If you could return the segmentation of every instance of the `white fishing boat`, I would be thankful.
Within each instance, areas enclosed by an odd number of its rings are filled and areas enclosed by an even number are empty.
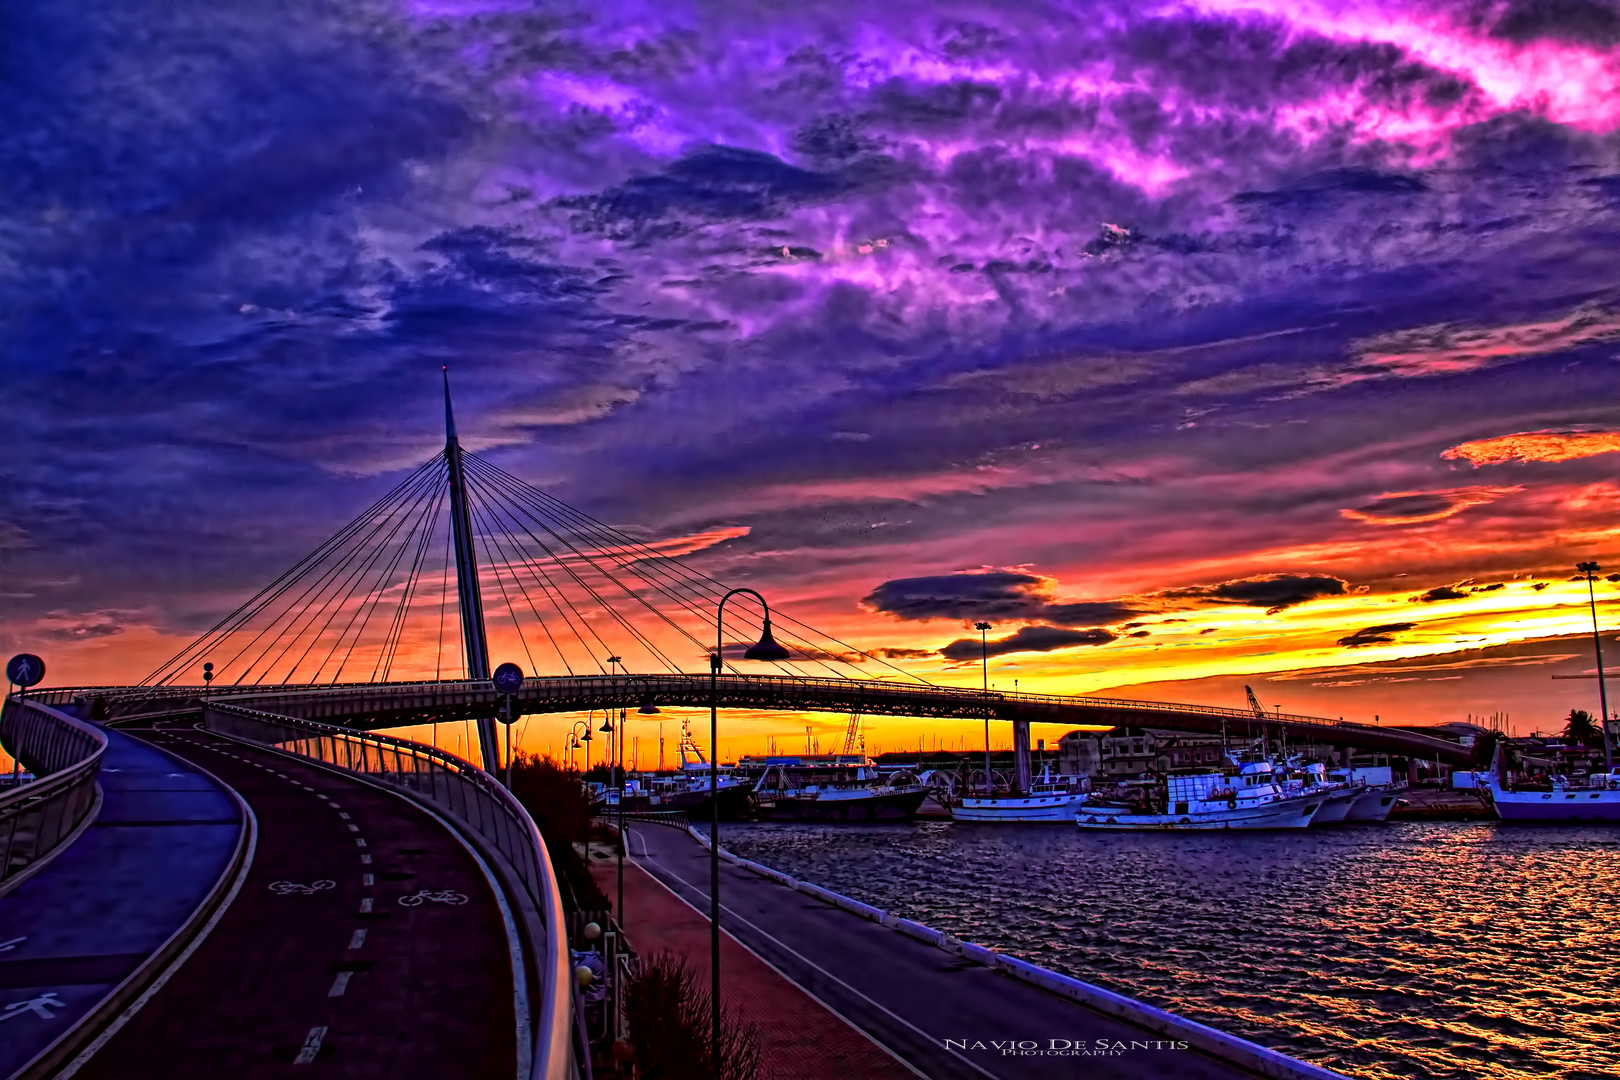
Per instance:
[[[1279,785],[1286,794],[1323,795],[1326,799],[1311,819],[1312,828],[1343,823],[1361,794],[1347,778],[1331,775],[1322,763],[1303,764],[1295,760],[1290,762],[1290,781]]]
[[[1329,772],[1329,778],[1346,782],[1356,794],[1343,821],[1350,823],[1376,823],[1386,821],[1395,805],[1400,791],[1404,790],[1405,785],[1394,783],[1392,773],[1388,766],[1335,769]]]
[[[954,820],[978,822],[1027,823],[1072,823],[1079,807],[1089,797],[1078,777],[1052,776],[1048,764],[1037,782],[1032,783],[1028,792],[1021,793],[1012,791],[965,796],[951,799],[948,808]]]
[[[1290,794],[1278,785],[1272,764],[1268,761],[1241,762],[1229,772],[1167,776],[1161,789],[1149,792],[1147,799],[1131,802],[1093,798],[1077,808],[1076,823],[1080,829],[1123,830],[1180,830],[1279,829],[1308,827],[1328,796],[1321,794]]]

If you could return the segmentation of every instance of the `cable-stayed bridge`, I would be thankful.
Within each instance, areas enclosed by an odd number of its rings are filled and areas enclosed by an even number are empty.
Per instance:
[[[164,1076],[279,1075],[286,1066],[341,1062],[346,1076],[511,1076],[573,1080],[586,1058],[570,956],[572,941],[550,855],[530,815],[495,777],[498,693],[491,680],[491,654],[522,662],[529,674],[506,699],[527,715],[653,705],[996,720],[1012,723],[1020,784],[1028,785],[1029,724],[1144,725],[1243,735],[1258,723],[1294,738],[1457,763],[1468,751],[1416,733],[1307,717],[1094,697],[1004,693],[937,686],[783,612],[722,603],[734,591],[682,559],[715,537],[649,541],[585,515],[460,447],[445,378],[446,447],[298,563],[213,625],[138,685],[33,689],[9,695],[0,718],[0,741],[38,779],[0,792],[1,986],[23,996],[1,1003],[0,1077],[131,1077],[160,1059]],[[482,768],[436,748],[381,733],[383,729],[449,720],[477,722]],[[1210,1068],[1198,1075],[1297,1075],[1268,1067]],[[769,666],[747,658],[774,635],[781,648]],[[1243,1045],[1222,1060],[1248,1062],[1259,1049]],[[915,1044],[916,1061],[938,1051]]]
[[[492,649],[531,672],[516,700],[527,715],[643,704],[706,707],[717,692],[720,705],[737,708],[1011,721],[1020,758],[1027,761],[1029,723],[1145,725],[1242,736],[1257,722],[1249,710],[1073,696],[988,692],[936,686],[882,658],[773,609],[771,626],[790,658],[768,666],[741,658],[761,626],[757,609],[729,604],[722,615],[720,653],[723,675],[712,683],[705,671],[715,650],[716,607],[729,588],[681,559],[712,536],[649,542],[587,515],[460,447],[445,376],[446,446],[309,555],[214,625],[135,687],[98,690],[112,716],[143,715],[207,695],[362,730],[467,718],[478,721],[484,761],[495,761],[493,713],[498,697],[488,685]],[[1266,720],[1274,735],[1450,762],[1466,761],[1466,751],[1447,741],[1377,726],[1279,714]],[[202,664],[211,666],[212,684],[196,685]]]

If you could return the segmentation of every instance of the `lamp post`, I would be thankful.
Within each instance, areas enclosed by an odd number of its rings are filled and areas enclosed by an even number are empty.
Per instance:
[[[619,841],[617,880],[618,919],[621,927],[625,925],[624,908],[624,858],[628,840],[626,828],[624,804],[627,785],[627,777],[623,765],[624,731],[627,709],[621,705],[618,739],[618,759],[620,776],[618,821]],[[661,715],[661,710],[653,703],[650,685],[643,676],[627,676],[627,680],[641,681],[646,691],[637,714],[646,716]]]
[[[990,714],[988,700],[986,701],[984,725],[985,735],[985,766],[986,778],[985,799],[993,796],[993,781],[991,769]],[[988,698],[987,663],[987,631],[993,627],[989,622],[976,622],[973,627],[981,632],[981,651],[982,693]]]
[[[769,607],[764,597],[752,588],[736,588],[726,593],[717,605],[716,624],[716,647],[710,658],[711,682],[710,794],[711,825],[710,840],[710,884],[711,1038],[710,1042],[711,1068],[718,1077],[721,1021],[720,988],[720,919],[718,833],[719,819],[717,719],[718,695],[718,675],[723,663],[723,613],[726,602],[734,595],[746,593],[755,597],[764,609],[763,632],[759,641],[744,651],[744,660],[775,661],[787,660],[791,654],[772,639]]]
[[[1601,568],[1599,564],[1593,561],[1578,563],[1577,570],[1584,575],[1589,589],[1589,601],[1592,618],[1598,684],[1600,696],[1600,717],[1605,756],[1605,769],[1612,774],[1614,767],[1609,725],[1610,721],[1608,710],[1601,649],[1601,639],[1595,605],[1595,579]]]

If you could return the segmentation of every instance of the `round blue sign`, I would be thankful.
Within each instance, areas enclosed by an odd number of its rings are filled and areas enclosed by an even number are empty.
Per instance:
[[[521,690],[524,679],[524,675],[521,669],[516,664],[508,662],[498,666],[492,676],[492,682],[498,692],[505,694],[515,694]]]
[[[6,667],[6,674],[9,682],[20,687],[29,687],[41,681],[45,672],[44,661],[36,655],[24,653],[12,657]]]

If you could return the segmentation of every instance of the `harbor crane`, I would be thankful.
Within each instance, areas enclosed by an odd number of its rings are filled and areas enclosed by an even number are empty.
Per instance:
[[[1259,701],[1251,686],[1246,685],[1245,689],[1251,710],[1259,721],[1261,726],[1262,752],[1270,752],[1267,745],[1268,721],[1268,716],[1265,709]]]
[[[859,731],[861,716],[860,712],[851,712],[849,718],[840,755],[845,756],[853,755],[856,751],[858,742],[864,741],[859,739]]]

